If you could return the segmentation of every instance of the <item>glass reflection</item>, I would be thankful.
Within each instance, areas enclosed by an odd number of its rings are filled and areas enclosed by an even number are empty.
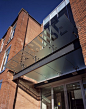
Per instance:
[[[81,91],[80,85],[78,81],[77,83],[68,84],[67,86],[68,100],[69,105],[69,109],[84,109],[82,96]]]
[[[51,88],[49,87],[45,87],[47,88],[43,88],[42,91],[42,109],[52,109],[51,106]]]
[[[65,104],[64,97],[64,93],[63,86],[59,86],[59,87],[54,88],[54,109],[65,109]]]

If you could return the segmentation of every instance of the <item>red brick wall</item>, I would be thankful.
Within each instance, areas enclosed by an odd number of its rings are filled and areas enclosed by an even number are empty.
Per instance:
[[[28,17],[27,15],[23,10],[19,15],[17,22],[16,30],[15,31],[14,37],[7,45],[7,42],[10,36],[11,28],[13,27],[9,27],[9,28],[5,37],[5,40],[2,52],[0,54],[0,68],[1,66],[1,62],[2,64],[3,57],[7,48],[11,45],[10,53],[9,56],[8,61],[18,52],[23,48],[24,39],[26,30],[27,19]],[[16,83],[15,85],[13,81],[12,83],[12,76],[8,71],[8,69],[7,69],[2,73],[0,75],[0,80],[3,79],[3,80],[0,92],[0,108],[3,109],[1,108],[6,109],[6,108],[8,109],[12,109],[13,107],[13,103],[14,99],[15,95]],[[10,78],[10,83],[9,81]],[[11,101],[12,103],[10,103]],[[10,108],[9,106],[10,104]]]
[[[28,13],[24,11],[21,11],[19,14],[17,22],[17,24],[15,32],[14,37],[9,43],[8,45],[7,42],[10,36],[11,28],[13,27],[9,27],[9,30],[8,28],[7,33],[5,37],[5,40],[2,52],[0,54],[0,67],[3,59],[3,57],[5,52],[7,48],[11,45],[11,48],[8,60],[9,60],[20,51],[23,47],[25,35],[27,23],[28,15]],[[15,95],[16,85],[12,80],[12,78],[13,78],[11,73],[10,73],[7,68],[3,73],[0,74],[0,80],[3,79],[1,88],[0,93],[0,109],[11,109],[13,108],[13,104]],[[35,109],[37,108],[38,109],[40,107],[40,103],[34,99],[35,98],[29,97],[31,96],[24,93],[26,92],[23,92],[23,91],[19,89],[19,92],[18,97],[17,97],[18,102],[17,104],[19,103],[20,104],[22,103],[21,108],[20,105],[17,105],[16,104],[17,108],[15,109],[19,109],[22,108],[23,104],[24,103],[26,103],[28,106],[27,107],[31,106],[32,109],[35,108]],[[40,27],[40,25],[35,21],[33,21],[33,19],[29,17],[28,29],[29,27],[26,39],[26,44],[39,34],[41,30]],[[29,98],[29,100],[25,100],[27,99],[28,96]],[[31,104],[31,102],[33,103],[34,101],[34,105]],[[23,96],[23,97],[20,95],[24,94]],[[25,101],[23,102],[21,102],[21,100]],[[18,98],[22,98],[20,99],[18,99]],[[29,36],[30,34],[30,38]],[[26,109],[25,107],[24,109]]]
[[[86,0],[70,0],[70,2],[73,14],[74,19],[77,27],[79,36],[80,42],[82,49],[84,59],[85,63],[86,66]]]
[[[14,100],[15,92],[16,85],[10,80],[3,79],[1,88],[0,93],[0,109],[12,109],[13,108],[13,104]],[[5,74],[5,76],[6,76],[6,75]]]
[[[27,24],[28,14],[23,11],[19,14],[19,16],[17,22],[17,24],[14,36],[12,43],[11,56],[10,54],[9,60],[11,58],[20,51],[23,47],[25,35],[26,29]]]
[[[15,109],[40,109],[40,101],[38,101],[34,98],[21,89],[19,87],[18,89],[18,93],[17,98],[16,105]]]
[[[29,16],[28,26],[27,31],[26,40],[26,44],[27,44],[33,40],[36,36],[40,34],[42,30],[41,29],[41,25],[40,25],[34,20]]]

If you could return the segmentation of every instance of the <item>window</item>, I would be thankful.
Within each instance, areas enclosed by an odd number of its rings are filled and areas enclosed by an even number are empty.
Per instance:
[[[2,81],[1,79],[0,82],[0,88],[1,90]]]
[[[6,50],[6,51],[4,55],[4,56],[1,66],[1,70],[0,68],[1,71],[5,70],[5,66],[8,60],[10,50],[11,46]]]
[[[51,102],[52,104],[51,99],[51,87],[45,87],[47,88],[43,88],[42,91],[42,109],[51,109],[52,108],[51,105],[52,107]]]
[[[2,45],[1,43],[0,53],[2,51],[5,39],[6,38],[2,39]]]
[[[10,37],[7,43],[7,44],[13,39],[16,27],[16,23],[12,28],[11,30]]]

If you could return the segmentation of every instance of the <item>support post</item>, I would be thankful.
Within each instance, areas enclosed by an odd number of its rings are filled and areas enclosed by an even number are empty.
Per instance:
[[[64,85],[64,92],[65,104],[65,108],[68,109],[69,109],[68,100],[67,92],[66,85],[65,83]]]
[[[52,105],[52,109],[54,109],[54,96],[53,87],[51,87],[51,95]]]
[[[86,105],[85,94],[83,86],[82,80],[80,80],[80,84],[82,95],[83,102],[84,106],[84,109],[86,109]]]

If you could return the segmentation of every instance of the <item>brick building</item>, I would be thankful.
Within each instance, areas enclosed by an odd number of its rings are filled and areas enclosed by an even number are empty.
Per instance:
[[[86,42],[85,38],[86,34],[86,1],[84,0],[64,0],[43,20],[43,24],[39,24],[32,16],[30,16],[28,12],[23,9],[21,9],[17,17],[0,41],[0,109],[56,109],[86,109],[86,53]]]

